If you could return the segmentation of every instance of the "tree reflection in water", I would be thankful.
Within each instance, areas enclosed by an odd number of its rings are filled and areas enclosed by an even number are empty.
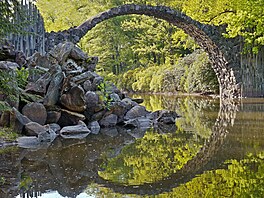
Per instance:
[[[175,103],[170,103],[163,99],[158,98],[161,104],[157,108],[164,108],[176,111],[184,117],[177,122],[177,130],[173,128],[169,131],[157,130],[150,130],[141,138],[136,139],[124,131],[117,129],[118,133],[114,137],[105,135],[93,137],[81,142],[62,141],[58,140],[50,147],[37,150],[20,150],[9,155],[8,153],[0,155],[1,161],[6,160],[5,171],[12,173],[11,177],[5,176],[6,182],[1,187],[0,197],[13,197],[21,191],[21,197],[30,191],[33,197],[33,192],[41,193],[52,190],[57,190],[62,196],[75,197],[83,191],[96,197],[153,197],[204,197],[238,197],[252,195],[263,195],[263,176],[264,166],[263,153],[245,158],[241,160],[229,160],[225,162],[225,166],[214,170],[203,169],[222,145],[226,135],[228,127],[232,125],[236,116],[237,106],[234,101],[221,101],[220,106],[217,100],[202,100],[190,98],[177,98]],[[213,112],[219,108],[218,115],[209,112]],[[146,100],[146,107],[153,105]],[[24,185],[22,189],[18,188],[22,181]],[[28,180],[21,178],[24,174]]]

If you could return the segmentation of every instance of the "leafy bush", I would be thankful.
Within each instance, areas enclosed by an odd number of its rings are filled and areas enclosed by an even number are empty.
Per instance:
[[[157,65],[153,66],[136,68],[135,70],[130,70],[124,73],[119,75],[118,78],[113,78],[118,87],[128,91],[145,92],[182,92],[186,93],[203,92],[209,92],[218,93],[218,82],[215,74],[210,64],[207,54],[201,50],[195,50],[193,53],[179,59],[175,65],[170,65],[170,63],[166,63],[162,65]]]

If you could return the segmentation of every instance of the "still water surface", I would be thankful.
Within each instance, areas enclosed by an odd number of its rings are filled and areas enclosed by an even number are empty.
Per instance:
[[[86,140],[80,141],[75,141],[56,139],[52,145],[45,145],[41,148],[26,149],[11,147],[0,151],[0,197],[41,197],[45,198],[76,197],[80,198],[97,197],[264,197],[264,99],[244,99],[234,104],[224,103],[220,104],[218,99],[198,97],[188,97],[136,95],[145,99],[144,104],[149,111],[161,109],[175,110],[182,117],[176,120],[176,125],[166,126],[159,126],[155,129],[143,130],[132,130],[126,131],[120,128],[102,131],[100,135],[94,136],[88,136]]]

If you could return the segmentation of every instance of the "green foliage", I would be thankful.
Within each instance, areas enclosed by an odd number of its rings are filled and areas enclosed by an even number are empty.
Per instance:
[[[0,185],[4,185],[6,181],[6,179],[4,177],[0,176]]]
[[[0,101],[0,112],[8,111],[12,110],[11,109],[10,105],[6,102],[4,101]]]
[[[130,90],[145,92],[185,92],[189,93],[198,92],[209,92],[218,93],[218,83],[214,73],[209,65],[208,59],[204,53],[196,51],[197,47],[193,40],[181,30],[162,20],[151,17],[143,16],[130,15],[112,18],[99,24],[94,28],[81,40],[80,45],[89,55],[100,55],[99,62],[96,69],[100,74],[114,82],[121,88],[125,90]],[[56,31],[79,25],[87,19],[108,8],[127,3],[145,4],[152,5],[165,5],[184,12],[189,16],[198,21],[214,25],[224,25],[227,27],[225,36],[232,38],[238,36],[242,36],[246,44],[246,48],[255,52],[258,52],[258,47],[264,44],[263,7],[264,9],[263,0],[225,0],[221,1],[209,0],[198,1],[196,0],[154,0],[129,0],[125,1],[117,0],[90,0],[86,1],[82,0],[78,1],[65,0],[61,1],[51,0],[38,0],[37,4],[44,18],[47,31]],[[192,55],[186,56],[194,51],[196,52]],[[56,8],[60,7],[59,12]]]
[[[0,128],[0,139],[2,139],[6,141],[13,141],[17,139],[18,138],[18,134],[14,132],[11,128]]]
[[[192,93],[196,92],[200,93],[209,92],[218,93],[218,82],[215,74],[210,64],[208,57],[205,52],[200,50],[196,50],[191,54],[179,59],[175,65],[165,64],[157,66],[150,66],[145,68],[141,67],[134,70],[130,70],[122,75],[119,75],[119,81],[115,82],[122,88],[126,90],[141,92],[155,92],[153,93],[162,92],[177,92]]]
[[[194,0],[190,0],[186,1],[183,1],[182,10],[188,15],[195,19],[204,23],[209,23],[215,25],[226,25],[227,27],[225,36],[232,38],[239,36],[243,36],[246,46],[251,48],[254,51],[256,51],[258,47],[264,45],[264,30],[263,26],[264,18],[264,0],[220,0],[222,1],[208,0],[202,1],[202,2]]]
[[[0,76],[0,93],[3,94],[9,95],[13,95],[18,92],[18,86],[16,80],[16,73],[13,71],[1,71]]]
[[[19,184],[19,189],[28,190],[30,189],[33,182],[32,178],[30,176],[23,174],[22,174],[20,183]]]
[[[250,154],[246,158],[239,160],[234,159],[225,161],[226,167],[218,169],[204,172],[198,175],[190,181],[175,188],[170,192],[165,192],[161,194],[154,196],[159,198],[172,197],[180,198],[181,197],[197,198],[204,197],[264,197],[264,184],[263,180],[264,170],[264,163],[263,152],[256,155]],[[112,197],[123,197],[123,195],[114,192],[110,189],[95,184],[88,186],[87,191],[92,192],[92,195],[97,195],[101,197],[109,196]],[[147,195],[143,196],[135,195],[131,194],[130,197],[153,197],[153,195]]]
[[[11,71],[1,71],[0,76],[0,94],[3,94],[7,96],[11,101],[15,101],[18,97],[18,96],[22,94],[20,90],[24,89],[28,81],[27,79],[29,74],[27,69],[21,68],[23,69],[19,70],[18,69],[14,71],[10,70]]]
[[[117,157],[109,159],[103,167],[105,171],[100,171],[99,175],[105,179],[108,180],[129,185],[137,185],[145,183],[150,183],[159,181],[180,169],[191,159],[196,155],[203,141],[196,140],[189,134],[184,134],[180,132],[176,132],[171,134],[159,134],[151,130],[146,133],[142,139],[137,139],[135,143],[125,147]]]
[[[240,160],[229,160],[225,162],[227,165],[227,169],[219,169],[212,171],[208,171],[198,176],[189,182],[174,189],[172,193],[165,194],[169,196],[177,195],[177,197],[185,196],[190,197],[222,197],[263,197],[264,193],[264,185],[263,181],[264,167],[264,163],[263,152],[255,156],[250,155],[244,159]]]
[[[98,86],[99,92],[100,90],[99,94],[99,98],[103,103],[105,108],[110,109],[111,104],[112,102],[112,98],[111,100],[110,95],[112,92],[112,87],[110,82],[104,81],[105,82],[101,82]]]
[[[29,72],[28,70],[23,67],[19,70],[18,68],[16,71],[16,77],[18,85],[18,87],[21,87],[19,88],[24,89],[26,86],[28,82]]]

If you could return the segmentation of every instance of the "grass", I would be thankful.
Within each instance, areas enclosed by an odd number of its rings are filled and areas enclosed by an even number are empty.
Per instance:
[[[1,128],[0,126],[0,139],[2,139],[2,140],[10,142],[10,141],[14,141],[18,138],[18,134],[15,132],[10,128],[5,127]]]

